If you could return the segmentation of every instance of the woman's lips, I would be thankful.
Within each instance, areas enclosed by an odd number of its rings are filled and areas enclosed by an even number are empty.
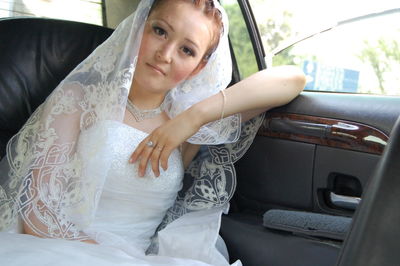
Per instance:
[[[155,71],[159,73],[160,74],[165,75],[165,72],[160,68],[156,66],[150,64],[146,64]]]

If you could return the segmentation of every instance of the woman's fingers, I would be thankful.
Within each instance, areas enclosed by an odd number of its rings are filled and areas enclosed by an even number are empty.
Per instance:
[[[131,163],[135,163],[138,159],[145,148],[146,148],[146,144],[149,140],[150,139],[146,138],[137,146],[135,150],[132,154],[129,161]]]
[[[164,170],[164,171],[167,170],[168,166],[168,160],[171,153],[173,149],[170,148],[166,146],[163,150],[159,158],[159,162]]]
[[[138,168],[139,176],[144,176],[148,161],[152,153],[155,143],[151,140],[151,136],[149,136],[143,140],[136,148],[134,152],[132,154],[129,160],[130,163],[134,163],[138,161],[139,170]]]
[[[163,151],[163,144],[158,144],[154,141],[150,140],[152,136],[149,136],[140,143],[132,154],[129,161],[130,163],[134,163],[138,161],[138,172],[140,177],[144,176],[149,160],[154,174],[157,178],[160,174],[159,166],[160,164],[160,157]],[[162,167],[165,169],[167,167]]]
[[[150,160],[153,172],[156,177],[158,177],[160,174],[159,165],[159,161],[161,153],[163,149],[164,148],[160,145],[157,145],[153,150],[151,155]]]
[[[139,172],[139,176],[142,177],[144,176],[147,166],[148,162],[153,151],[153,147],[146,146],[142,151],[139,157],[140,157],[138,170]]]
[[[138,168],[139,176],[144,176],[149,160],[150,160],[151,167],[154,174],[157,178],[160,174],[160,165],[166,171],[168,167],[168,161],[169,157],[174,149],[180,145],[180,140],[182,136],[177,136],[175,130],[172,130],[173,127],[165,125],[156,129],[140,143],[132,154],[129,161],[131,163],[138,162]]]
[[[138,147],[132,156],[136,160],[134,161],[138,160],[138,166],[139,176],[142,177],[144,176],[149,160],[154,174],[157,178],[160,174],[160,163],[165,172],[168,167],[168,160],[174,148],[169,148],[160,144],[153,147],[149,146],[145,144],[142,146]]]

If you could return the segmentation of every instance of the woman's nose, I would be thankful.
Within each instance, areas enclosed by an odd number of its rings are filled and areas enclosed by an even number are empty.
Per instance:
[[[172,61],[173,49],[172,45],[165,45],[162,47],[160,47],[160,49],[156,51],[156,56],[157,60],[158,60],[164,63],[171,63]]]

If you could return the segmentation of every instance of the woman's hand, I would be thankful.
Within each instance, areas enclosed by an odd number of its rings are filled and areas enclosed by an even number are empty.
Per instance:
[[[303,89],[305,85],[305,77],[302,71],[296,67],[290,66],[280,66],[260,71],[241,81],[233,85],[225,92],[226,96],[225,104],[220,93],[209,97],[193,105],[187,110],[153,131],[148,137],[141,142],[132,155],[130,161],[133,162],[140,160],[139,167],[139,175],[143,176],[145,172],[148,161],[150,160],[154,174],[159,177],[159,163],[165,171],[168,166],[167,164],[170,153],[191,136],[199,130],[200,126],[212,121],[215,121],[221,117],[221,112],[226,117],[237,113],[241,113],[243,118],[247,120],[264,111],[287,103],[294,99]]]
[[[190,107],[189,109],[163,124],[163,125],[157,128],[141,142],[131,156],[130,163],[134,163],[139,160],[139,176],[143,177],[149,160],[150,160],[153,172],[157,178],[160,174],[159,165],[165,170],[168,168],[168,160],[172,151],[178,147],[199,130],[201,124],[200,119]]]

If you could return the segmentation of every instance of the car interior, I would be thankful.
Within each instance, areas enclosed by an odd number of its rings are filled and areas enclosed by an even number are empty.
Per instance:
[[[380,265],[398,265],[400,260],[398,251],[400,215],[397,208],[400,197],[399,189],[400,185],[400,119],[400,98],[374,95],[335,93],[305,91],[293,101],[287,105],[268,111],[252,146],[236,164],[237,180],[236,192],[231,201],[229,214],[223,215],[220,234],[227,247],[231,263],[240,259],[245,266],[283,266],[338,265],[343,266]],[[5,155],[7,142],[18,131],[33,112],[72,69],[87,56],[112,33],[113,29],[84,23],[42,18],[0,18],[0,158]],[[240,81],[235,56],[232,48],[233,75],[232,83]],[[239,1],[243,6],[248,1]]]

